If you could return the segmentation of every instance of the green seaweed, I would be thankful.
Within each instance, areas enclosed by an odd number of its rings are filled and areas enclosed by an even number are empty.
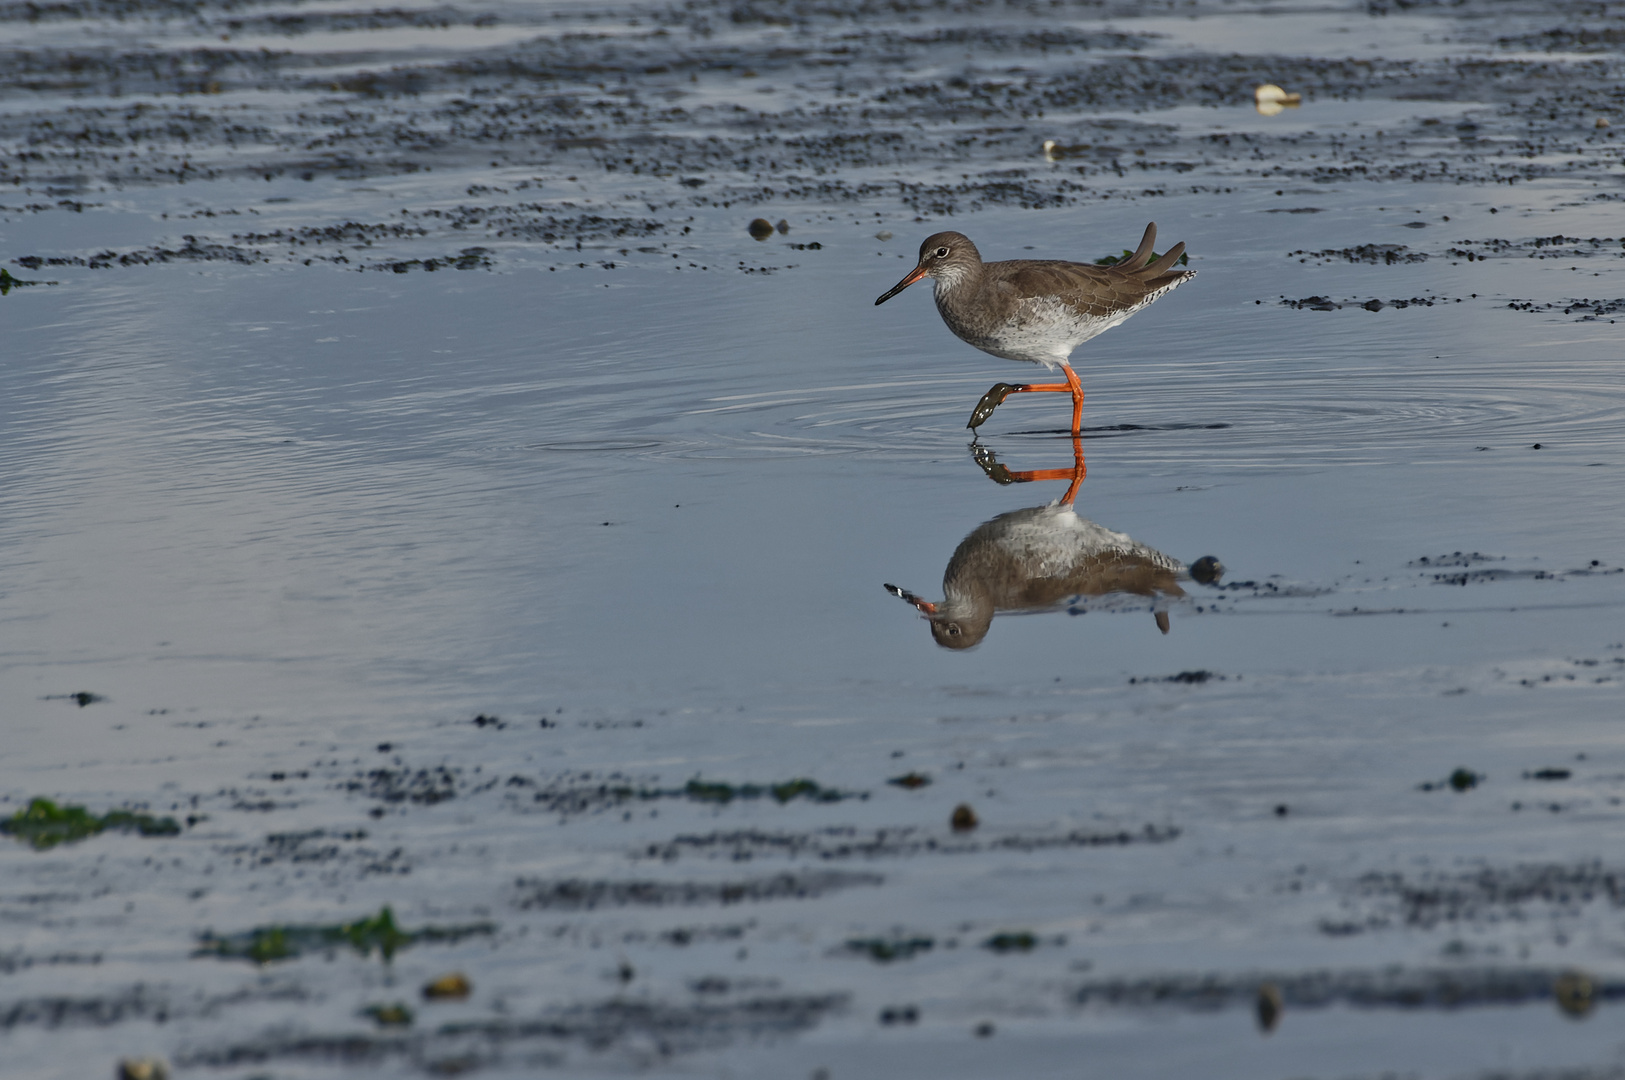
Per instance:
[[[386,1004],[381,1003],[369,1005],[360,1010],[360,1014],[371,1019],[380,1027],[407,1027],[412,1025],[414,1018],[412,1010],[404,1003],[397,1002]]]
[[[306,952],[347,945],[364,957],[370,957],[375,950],[387,964],[399,950],[421,943],[454,942],[470,936],[493,934],[496,927],[488,923],[448,927],[427,926],[414,930],[403,929],[396,923],[391,906],[385,905],[378,913],[347,923],[320,925],[272,925],[234,934],[222,935],[206,932],[200,935],[197,955],[209,955],[229,959],[247,959],[259,965],[300,956]]]
[[[929,937],[915,937],[903,939],[869,938],[865,939],[851,939],[846,942],[846,950],[861,953],[878,962],[883,963],[910,959],[917,954],[931,950],[935,944],[934,939]]]
[[[8,295],[13,287],[31,286],[41,284],[41,282],[19,279],[12,276],[5,268],[0,268],[0,296]]]
[[[100,816],[90,813],[85,807],[76,805],[59,805],[47,798],[33,798],[27,807],[0,821],[0,832],[8,833],[38,850],[46,850],[62,843],[74,843],[108,830],[139,833],[144,836],[177,835],[182,827],[171,817],[158,818],[125,810],[114,810]]]
[[[984,947],[996,952],[1031,951],[1038,943],[1036,936],[1030,932],[1024,931],[1002,932],[995,934],[982,943]]]

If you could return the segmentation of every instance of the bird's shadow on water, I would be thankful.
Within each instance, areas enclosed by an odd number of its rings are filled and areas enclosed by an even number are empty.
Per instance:
[[[1212,423],[1176,423],[1149,425],[1121,424],[1081,428],[1080,432],[1084,437],[1107,438],[1142,432],[1205,430],[1229,429],[1233,424],[1226,422]],[[1073,434],[1070,429],[1029,429],[1006,432],[1007,436],[1050,436],[1069,437]]]

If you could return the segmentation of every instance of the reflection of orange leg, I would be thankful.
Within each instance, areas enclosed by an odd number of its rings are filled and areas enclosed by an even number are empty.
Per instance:
[[[1080,436],[1074,435],[1072,441],[1075,462],[1071,468],[1028,470],[1010,470],[999,464],[992,457],[991,453],[978,452],[978,461],[991,478],[1003,484],[1065,479],[1070,481],[1070,485],[1060,502],[1064,504],[1071,504],[1075,499],[1079,489],[1086,476],[1086,468]]]
[[[1071,394],[1073,399],[1072,434],[1077,435],[1081,432],[1081,415],[1084,396],[1079,379],[1069,364],[1062,363],[1062,367],[1067,379],[1066,383],[1046,384],[1015,384],[999,383],[994,385],[977,404],[966,426],[972,429],[978,428],[1009,395],[1018,393],[1050,392]]]

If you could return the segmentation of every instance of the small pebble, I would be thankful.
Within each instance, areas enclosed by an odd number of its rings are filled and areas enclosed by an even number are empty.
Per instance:
[[[131,1058],[122,1060],[119,1064],[117,1074],[118,1080],[167,1080],[168,1074],[167,1065],[159,1058]]]
[[[1595,127],[1599,129],[1611,127],[1610,121],[1604,117],[1598,117],[1595,122]]]
[[[888,241],[893,238],[893,233],[887,230],[883,230],[875,234],[875,238],[882,241]]]
[[[950,820],[951,827],[955,831],[961,832],[973,830],[979,826],[979,818],[971,807],[967,804],[960,804],[953,811]]]
[[[749,235],[759,241],[764,241],[773,235],[774,226],[764,218],[752,219],[748,226]]]
[[[995,1025],[991,1022],[984,1022],[978,1024],[974,1029],[975,1036],[979,1038],[987,1038],[992,1036],[995,1032]]]
[[[426,1000],[464,1000],[470,995],[472,988],[470,980],[461,973],[450,973],[435,979],[423,986],[422,993]]]
[[[1259,1028],[1265,1034],[1271,1033],[1278,1025],[1284,1008],[1284,1004],[1280,990],[1273,983],[1264,983],[1259,987],[1256,1002],[1256,1015]]]
[[[1589,1015],[1595,1005],[1594,986],[1590,976],[1580,970],[1571,970],[1563,973],[1554,981],[1553,996],[1561,1012],[1574,1019],[1581,1019]]]
[[[781,219],[775,226],[776,229],[781,235],[786,234],[790,231],[790,225],[787,219]]]

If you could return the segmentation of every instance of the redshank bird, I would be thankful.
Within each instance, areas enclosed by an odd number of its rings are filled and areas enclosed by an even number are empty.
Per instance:
[[[1064,371],[1066,383],[1030,384],[996,383],[975,407],[966,427],[977,429],[1011,393],[1070,392],[1073,401],[1072,434],[1080,434],[1084,393],[1068,359],[1078,345],[1116,325],[1195,274],[1174,269],[1186,247],[1181,241],[1160,257],[1153,258],[1157,225],[1150,223],[1136,252],[1114,265],[1104,266],[1057,260],[1015,260],[984,263],[976,246],[961,233],[951,231],[930,235],[921,246],[917,267],[874,302],[879,305],[924,277],[933,278],[936,306],[949,329],[972,346],[1001,358],[1038,363]]]

